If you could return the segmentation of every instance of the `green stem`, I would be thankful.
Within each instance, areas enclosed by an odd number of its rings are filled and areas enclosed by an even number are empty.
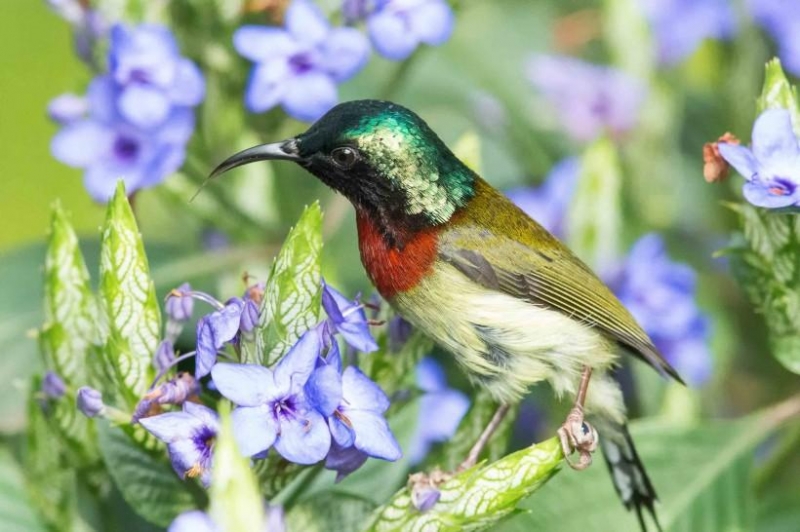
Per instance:
[[[403,84],[404,80],[411,68],[422,54],[425,47],[418,47],[409,58],[401,62],[387,82],[379,93],[381,99],[390,100],[396,95],[398,88]]]

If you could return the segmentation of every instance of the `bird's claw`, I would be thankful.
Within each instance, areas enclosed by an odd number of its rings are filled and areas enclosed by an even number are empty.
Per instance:
[[[572,469],[579,470],[585,469],[592,464],[592,453],[597,449],[598,441],[598,437],[597,432],[592,425],[588,423],[584,420],[583,411],[581,407],[577,406],[569,413],[565,422],[557,431],[561,444],[565,460]],[[579,458],[577,462],[573,462],[569,457],[575,450],[579,453]]]

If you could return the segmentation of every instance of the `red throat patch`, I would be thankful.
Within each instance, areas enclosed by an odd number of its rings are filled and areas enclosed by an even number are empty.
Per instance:
[[[437,255],[437,230],[433,228],[419,231],[407,240],[402,250],[389,246],[381,233],[366,213],[358,212],[356,217],[361,258],[368,275],[380,294],[386,299],[390,299],[398,293],[406,291],[416,286],[420,280],[432,271]]]

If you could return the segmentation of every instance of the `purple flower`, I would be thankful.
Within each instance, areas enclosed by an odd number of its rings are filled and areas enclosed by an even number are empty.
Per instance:
[[[298,120],[314,121],[336,104],[338,98],[336,84],[349,79],[365,65],[369,55],[369,46],[363,35],[353,28],[331,28],[319,8],[306,0],[294,0],[285,13],[285,29],[251,25],[242,27],[235,32],[233,38],[235,48],[241,55],[255,63],[249,80],[245,98],[246,105],[251,111],[262,112],[281,104],[287,113]]]
[[[454,25],[454,15],[448,3],[444,0],[376,0],[374,9],[367,16],[367,28],[370,39],[376,50],[383,56],[396,61],[405,60],[422,43],[437,47],[447,41],[452,33]],[[363,7],[362,12],[367,10]]]
[[[185,157],[185,145],[194,128],[194,118],[190,110],[183,108],[175,108],[159,128],[146,132],[125,121],[118,113],[115,104],[116,87],[110,77],[98,77],[90,85],[87,97],[89,104],[89,117],[69,122],[52,140],[51,149],[56,159],[68,165],[85,170],[84,183],[91,196],[98,201],[107,201],[114,192],[117,180],[123,179],[128,193],[157,184],[180,167]]]
[[[379,348],[369,330],[369,325],[362,305],[357,301],[351,301],[335,289],[323,281],[322,302],[323,307],[328,315],[328,322],[335,331],[341,334],[347,343],[354,348],[363,352],[373,352]]]
[[[711,357],[708,348],[709,325],[707,319],[700,311],[695,303],[696,291],[696,274],[689,266],[671,261],[661,237],[651,233],[639,239],[634,245],[617,275],[609,282],[616,294],[634,316],[666,358],[689,383],[700,386],[707,381],[711,373]]]
[[[244,305],[240,322],[240,330],[245,334],[249,334],[258,326],[260,319],[260,307],[263,300],[264,290],[265,286],[264,283],[257,283],[247,288],[243,297]]]
[[[215,365],[211,371],[214,382],[221,394],[239,406],[232,413],[234,433],[241,452],[247,456],[261,455],[272,446],[287,460],[301,464],[312,464],[324,459],[331,445],[331,435],[323,416],[307,402],[304,387],[315,366],[322,346],[318,331],[312,330],[305,333],[277,365],[274,371],[259,365],[233,364],[220,363]]]
[[[763,112],[755,121],[752,134],[752,149],[737,145],[719,142],[720,155],[729,163],[746,179],[743,189],[744,196],[751,203],[757,206],[769,208],[777,208],[800,205],[800,147],[793,131],[790,113],[784,109],[770,109]]]
[[[183,406],[183,410],[140,419],[139,423],[157,438],[166,443],[173,468],[181,478],[198,478],[205,487],[210,485],[214,443],[219,429],[218,417],[214,411],[202,405],[186,402]]]
[[[168,297],[165,304],[165,310],[169,319],[178,322],[183,322],[189,320],[192,316],[194,305],[194,300],[191,296],[192,289],[189,283],[183,283],[176,289],[171,292]]]
[[[188,108],[198,105],[204,97],[205,86],[203,77],[198,67],[191,61],[181,56],[176,41],[168,28],[152,24],[144,24],[133,27],[117,24],[111,29],[109,58],[110,74],[120,88],[117,98],[117,104],[121,115],[129,122],[144,129],[150,129],[164,123],[174,108]]]
[[[105,405],[103,402],[101,392],[88,386],[84,386],[78,389],[76,401],[78,409],[85,415],[91,418],[100,415],[105,409]]]
[[[447,441],[453,437],[461,420],[468,410],[470,405],[468,398],[461,392],[447,387],[446,377],[442,368],[433,358],[424,358],[418,365],[416,370],[417,382],[419,389],[426,393],[421,396],[418,424],[408,449],[408,455],[410,463],[415,464],[419,463],[424,459],[433,443]]]
[[[620,135],[635,127],[639,112],[647,92],[643,83],[619,70],[588,63],[574,58],[548,55],[537,55],[528,64],[528,78],[541,93],[549,105],[555,107],[560,124],[570,136],[579,141],[590,141],[607,130],[614,135]]]
[[[98,40],[104,37],[108,28],[106,22],[99,12],[88,8],[80,0],[47,0],[48,6],[61,17],[73,26],[75,47],[79,57],[89,65],[94,65],[94,48]]]
[[[419,511],[424,513],[432,508],[439,500],[441,496],[441,493],[439,489],[432,485],[426,485],[412,490],[411,497],[413,506]]]
[[[505,191],[508,198],[528,215],[539,223],[546,229],[559,238],[566,238],[565,215],[568,210],[571,199],[577,186],[580,172],[580,163],[579,159],[572,157],[563,160],[554,165],[544,182],[538,187],[519,187]]]
[[[388,343],[390,351],[397,352],[402,348],[411,336],[413,332],[413,327],[410,322],[398,315],[396,315],[389,319],[387,329]]]
[[[42,379],[41,390],[45,397],[49,399],[59,399],[65,395],[67,389],[66,385],[59,375],[51,371],[47,371]]]
[[[216,362],[218,351],[227,343],[233,340],[238,335],[241,318],[245,305],[241,298],[231,298],[223,307],[200,319],[197,324],[196,363],[196,378],[199,379],[207,375]]]
[[[337,352],[329,355],[326,363],[320,363],[305,385],[306,396],[310,404],[327,418],[334,444],[326,460],[326,467],[338,471],[337,481],[356,469],[370,456],[391,461],[399,459],[402,452],[384,417],[390,403],[383,391],[356,367],[349,365],[340,376],[341,363]]]
[[[735,17],[732,6],[728,0],[638,0],[653,29],[657,45],[659,61],[672,66],[690,55],[704,39],[730,39],[736,30]]]
[[[132,417],[132,422],[135,423],[141,419],[147,417],[157,414],[161,412],[160,406],[169,404],[176,405],[182,405],[186,402],[191,399],[197,400],[197,396],[200,392],[200,387],[196,380],[190,373],[184,372],[180,372],[173,378],[165,382],[156,388],[148,392],[138,403]]]
[[[765,28],[777,42],[780,60],[783,66],[795,76],[800,75],[800,4],[792,0],[748,0],[747,5],[748,9],[757,23]]]

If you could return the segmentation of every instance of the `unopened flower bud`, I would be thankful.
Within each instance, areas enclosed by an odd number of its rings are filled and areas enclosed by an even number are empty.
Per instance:
[[[174,290],[168,297],[165,304],[165,310],[170,320],[181,322],[189,320],[192,316],[194,300],[191,296],[191,287],[189,283],[183,283],[181,286]]]
[[[43,394],[50,399],[58,399],[64,396],[66,392],[66,385],[62,379],[55,373],[51,371],[48,371],[43,378],[41,388]]]
[[[95,417],[102,413],[105,408],[105,404],[103,402],[101,392],[88,386],[82,386],[77,393],[77,407],[82,413],[88,417]]]

